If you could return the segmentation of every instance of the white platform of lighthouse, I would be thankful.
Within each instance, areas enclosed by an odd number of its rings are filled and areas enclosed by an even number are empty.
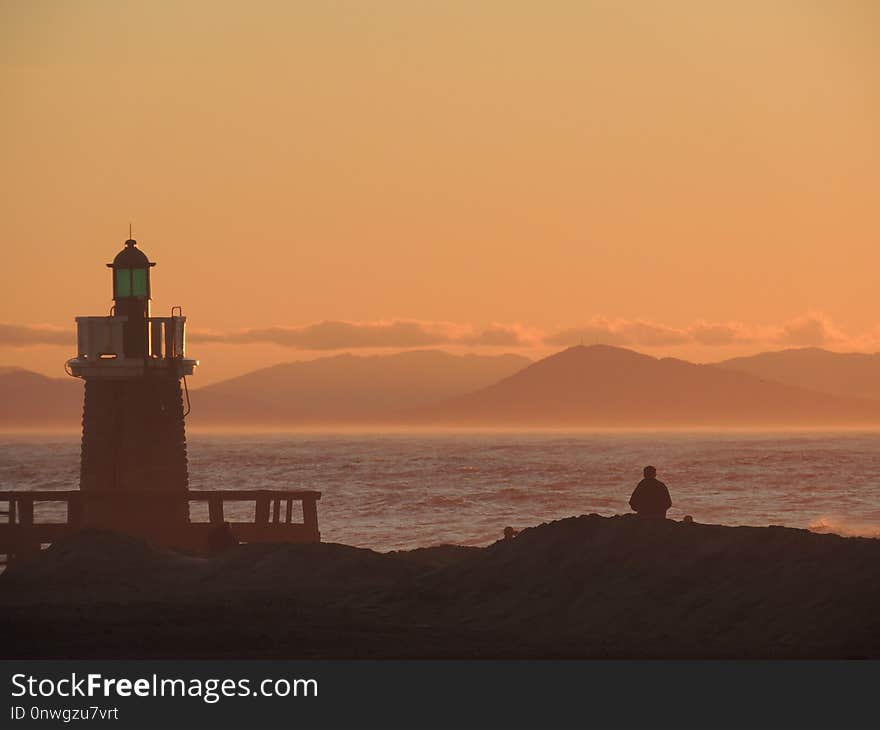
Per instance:
[[[191,375],[198,364],[198,360],[185,357],[185,332],[186,316],[174,315],[168,317],[148,317],[147,321],[149,338],[146,357],[126,357],[124,349],[123,329],[128,318],[124,316],[76,316],[77,334],[77,356],[66,362],[71,375],[86,378],[124,378],[141,377],[151,372],[172,375],[178,378]]]

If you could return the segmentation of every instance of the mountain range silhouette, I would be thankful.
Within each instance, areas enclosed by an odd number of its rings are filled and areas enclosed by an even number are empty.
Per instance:
[[[517,355],[455,355],[432,350],[368,356],[346,354],[278,365],[193,390],[190,423],[195,426],[251,427],[316,426],[627,427],[867,426],[880,424],[880,355],[841,354],[808,348],[727,360],[717,364],[697,364],[674,358],[657,358],[619,347],[593,345],[572,347],[535,362]],[[83,386],[72,379],[46,377],[14,367],[0,369],[0,427],[80,427]]]
[[[880,400],[880,353],[836,353],[818,348],[797,348],[730,359],[720,362],[719,366],[752,374],[761,378],[832,394],[876,399]]]
[[[659,359],[619,347],[596,345],[572,347],[539,361],[490,386],[414,412],[414,420],[432,424],[454,424],[488,426],[586,426],[605,427],[842,425],[880,423],[880,403],[860,398],[832,395],[760,379],[752,374],[714,365],[700,365],[673,358]]]

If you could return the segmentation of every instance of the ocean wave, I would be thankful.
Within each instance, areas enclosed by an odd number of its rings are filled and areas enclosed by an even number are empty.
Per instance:
[[[850,537],[859,537],[880,538],[880,522],[857,522],[834,516],[823,516],[811,522],[808,529],[814,532],[826,534],[830,533]]]

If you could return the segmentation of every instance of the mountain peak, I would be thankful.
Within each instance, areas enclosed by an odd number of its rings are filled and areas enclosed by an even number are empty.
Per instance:
[[[531,371],[561,368],[574,371],[586,369],[641,366],[658,362],[656,358],[626,348],[603,344],[593,344],[589,345],[575,345],[536,362],[523,370],[521,375]]]
[[[747,373],[763,379],[812,390],[838,395],[880,399],[880,355],[863,353],[838,353],[815,347],[803,348],[794,348],[734,358],[717,363],[717,367]]]
[[[539,361],[493,385],[420,411],[419,419],[433,423],[526,427],[542,426],[613,427],[820,425],[877,423],[880,416],[869,401],[847,399],[762,380],[754,376],[710,365],[700,365],[673,358],[659,359],[624,348],[599,344],[573,346]]]
[[[582,344],[571,346],[549,357],[557,357],[561,356],[570,357],[613,357],[632,358],[652,360],[657,360],[654,357],[626,348],[619,346],[598,343],[596,344],[584,345]]]

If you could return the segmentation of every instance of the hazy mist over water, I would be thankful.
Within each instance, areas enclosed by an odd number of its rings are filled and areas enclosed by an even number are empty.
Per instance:
[[[189,439],[190,489],[316,489],[324,492],[318,507],[322,540],[386,550],[450,543],[482,545],[498,539],[505,525],[521,528],[556,519],[593,512],[609,516],[629,511],[627,501],[644,465],[653,463],[670,490],[674,505],[668,516],[677,520],[689,513],[698,522],[763,526],[770,524],[826,529],[844,534],[880,535],[880,433],[839,432],[613,433],[483,433],[415,434],[190,434]],[[69,489],[78,487],[80,441],[76,435],[0,435],[0,489]]]

